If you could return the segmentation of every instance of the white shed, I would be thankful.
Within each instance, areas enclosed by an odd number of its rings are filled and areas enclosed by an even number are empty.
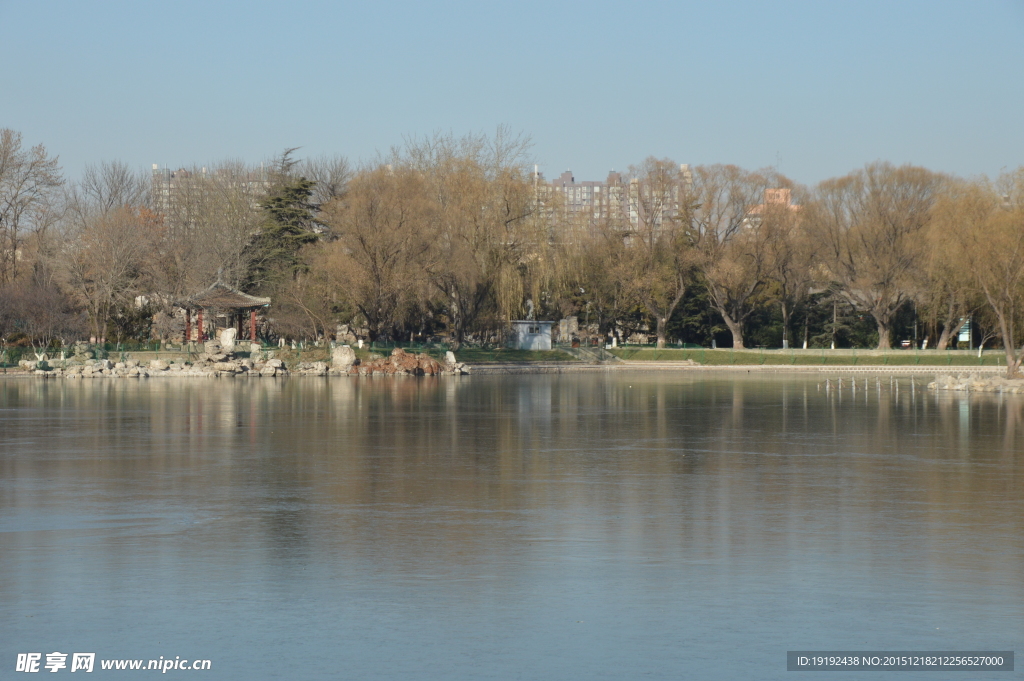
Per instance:
[[[547,321],[525,320],[513,320],[511,324],[511,331],[507,346],[513,349],[532,350],[552,350],[552,327],[555,322]]]

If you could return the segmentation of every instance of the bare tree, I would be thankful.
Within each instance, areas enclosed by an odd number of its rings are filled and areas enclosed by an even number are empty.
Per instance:
[[[825,181],[819,185],[808,218],[822,249],[822,257],[831,278],[840,284],[844,296],[856,307],[870,313],[876,321],[879,349],[890,348],[892,323],[897,310],[908,299],[915,279],[919,277],[925,251],[922,237],[930,219],[933,205],[944,183],[942,176],[922,168],[908,165],[897,167],[887,163],[877,163],[843,177]]]
[[[821,276],[816,270],[817,246],[807,233],[806,224],[801,218],[800,205],[791,203],[788,190],[774,189],[761,207],[757,216],[764,249],[767,255],[766,276],[775,286],[774,296],[780,306],[783,324],[783,349],[791,346],[790,335],[791,318],[798,305],[807,298],[813,285]]]
[[[43,274],[42,268],[35,268],[32,276],[22,276],[19,281],[4,287],[0,300],[0,335],[7,337],[14,333],[21,333],[36,347],[47,347],[54,343],[64,346],[75,337],[79,337],[86,328],[86,321],[80,309],[53,280]]]
[[[93,335],[99,339],[104,339],[108,321],[116,306],[132,304],[134,297],[140,292],[138,288],[144,256],[151,246],[146,235],[151,233],[144,214],[136,210],[122,208],[92,217],[69,234],[62,260],[64,283],[88,311]]]
[[[311,202],[318,206],[323,207],[333,200],[342,198],[346,193],[348,185],[354,174],[353,170],[347,159],[342,156],[323,156],[304,160],[298,163],[292,173],[317,183],[313,188]]]
[[[225,163],[209,168],[197,168],[176,170],[172,194],[165,203],[163,256],[154,272],[160,291],[172,297],[180,297],[207,286],[219,277],[228,285],[239,286],[246,278],[255,258],[251,245],[260,228],[262,218],[259,202],[266,193],[269,181],[265,173],[238,163]]]
[[[0,129],[0,284],[11,282],[17,278],[22,257],[23,240],[27,233],[40,231],[53,224],[61,212],[57,208],[57,192],[63,183],[57,158],[49,156],[42,144],[28,149],[22,148],[21,134],[9,129]]]
[[[763,226],[763,216],[756,210],[759,206],[764,212],[766,189],[790,187],[789,180],[771,171],[751,173],[734,166],[715,165],[695,167],[693,183],[688,188],[685,219],[690,238],[698,253],[698,265],[713,304],[732,334],[734,348],[744,348],[743,326],[747,318],[751,315],[768,279],[769,267],[769,254],[765,244],[769,233]]]
[[[148,202],[149,183],[138,173],[121,161],[105,161],[97,165],[87,166],[80,181],[72,189],[74,201],[79,210],[106,213],[123,207],[134,208],[145,206]]]
[[[671,160],[649,157],[641,165],[630,167],[629,198],[629,214],[609,223],[606,238],[623,240],[624,249],[618,249],[616,263],[620,278],[631,286],[635,296],[655,319],[657,347],[662,348],[666,345],[667,324],[686,292],[696,260],[681,217],[686,212],[681,202],[685,202],[687,191],[680,167]]]

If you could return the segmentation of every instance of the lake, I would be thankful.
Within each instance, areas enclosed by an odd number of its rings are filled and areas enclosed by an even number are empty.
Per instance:
[[[126,676],[99,668],[101,659],[209,659],[212,668],[195,676],[212,679],[784,679],[787,650],[1014,650],[1024,638],[1024,396],[934,393],[901,379],[898,395],[885,380],[856,389],[823,390],[824,377],[686,372],[406,378],[0,380],[0,669],[13,670],[18,653],[95,652],[97,678]],[[872,673],[870,678],[937,679],[935,673]],[[1007,672],[971,673],[971,679],[1009,679]]]

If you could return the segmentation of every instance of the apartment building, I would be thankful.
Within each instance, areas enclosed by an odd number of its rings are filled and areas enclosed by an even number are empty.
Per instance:
[[[687,164],[681,164],[678,175],[673,174],[666,181],[658,183],[634,178],[625,181],[621,173],[611,171],[604,181],[577,181],[570,170],[565,171],[549,183],[544,183],[541,174],[535,170],[535,183],[538,193],[538,200],[552,212],[561,211],[561,217],[577,217],[591,226],[616,221],[623,226],[634,230],[643,227],[656,227],[679,214],[687,184],[692,185],[692,174]]]
[[[152,164],[151,184],[153,209],[165,215],[171,215],[181,210],[183,204],[210,199],[226,192],[247,196],[251,208],[256,208],[261,198],[265,196],[271,184],[269,174],[262,166],[258,169],[230,166],[215,168],[209,171],[205,166],[198,170],[161,168],[156,164]]]

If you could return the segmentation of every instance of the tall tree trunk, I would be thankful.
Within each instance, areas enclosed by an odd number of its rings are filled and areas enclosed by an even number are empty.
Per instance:
[[[789,345],[789,317],[791,313],[786,301],[781,299],[781,309],[783,325],[782,349],[788,349]]]
[[[742,322],[734,321],[732,317],[727,313],[723,312],[722,315],[725,322],[733,338],[733,349],[744,349],[744,343],[742,329]]]
[[[952,338],[958,334],[964,323],[966,317],[960,318],[960,322],[955,312],[954,302],[951,300],[948,307],[943,329],[940,335],[936,348],[939,350],[945,350]]]
[[[936,348],[938,350],[945,350],[948,346],[951,340],[955,339],[958,335],[965,322],[966,321],[958,321],[956,322],[948,322],[944,326],[939,338]]]
[[[1011,326],[1008,321],[1004,312],[992,304],[993,310],[997,316],[1003,341],[1007,369],[1006,374],[1006,378],[1013,378],[1017,375],[1024,357],[1024,346],[1018,354],[1015,344]]]
[[[885,316],[879,315],[875,317],[878,334],[878,342],[877,349],[882,350],[891,348],[891,325],[890,320]]]
[[[451,336],[451,350],[454,352],[460,350],[464,336],[464,326],[457,292],[454,289],[449,292],[451,321],[450,322]]]
[[[659,349],[666,347],[666,335],[667,317],[663,315],[656,315],[656,326],[657,342],[656,347]]]

